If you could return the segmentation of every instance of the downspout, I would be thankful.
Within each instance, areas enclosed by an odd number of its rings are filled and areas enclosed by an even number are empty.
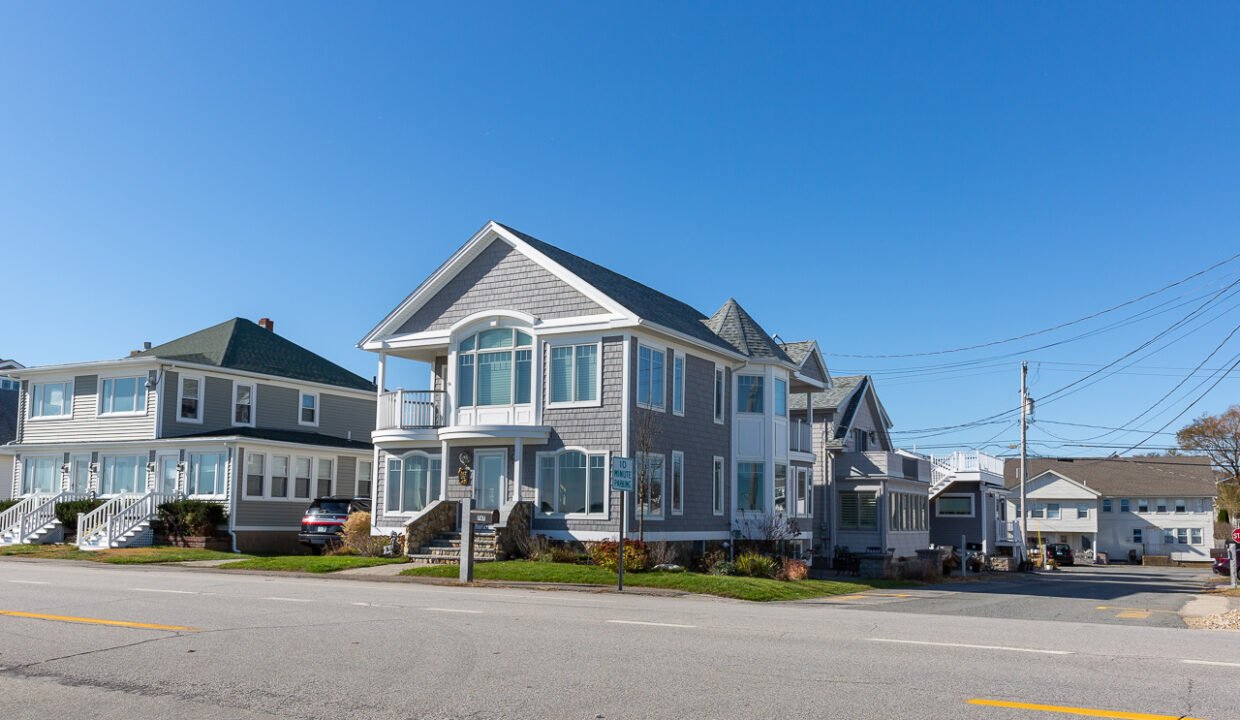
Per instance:
[[[230,459],[229,466],[230,479],[228,484],[230,497],[229,501],[230,505],[228,516],[228,532],[231,538],[231,549],[233,553],[239,554],[235,525],[236,508],[238,488],[233,486],[238,474],[233,471],[240,460],[237,450],[235,447],[229,447],[229,455]]]

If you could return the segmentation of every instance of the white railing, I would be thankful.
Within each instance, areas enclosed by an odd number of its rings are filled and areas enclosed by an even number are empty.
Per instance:
[[[1004,459],[974,450],[968,451],[956,451],[947,455],[930,455],[931,463],[949,472],[970,472],[983,471],[999,475],[1004,473]]]
[[[0,535],[6,534],[10,531],[19,532],[23,517],[34,508],[46,500],[49,496],[45,495],[33,495],[23,499],[18,503],[0,513]]]
[[[447,396],[445,392],[432,390],[396,390],[398,391],[379,393],[377,429],[411,429],[438,428],[444,426],[447,408]]]
[[[161,493],[152,491],[114,513],[108,520],[106,545],[110,545],[125,534],[154,517],[160,505],[175,499],[178,495],[171,493]]]
[[[42,502],[36,505],[21,517],[19,530],[17,536],[17,542],[23,542],[37,531],[46,526],[56,519],[56,506],[60,503],[89,498],[89,493],[63,492],[53,496],[41,496]]]
[[[790,424],[790,451],[799,452],[810,453],[814,452],[813,447],[813,429],[811,423],[801,420],[797,420]]]
[[[1018,524],[1016,521],[1004,520],[996,520],[996,541],[1013,543],[1018,541]]]
[[[78,543],[79,547],[91,544],[96,537],[102,537],[106,541],[106,535],[110,520],[118,510],[126,505],[140,500],[143,496],[138,494],[126,493],[108,499],[104,504],[88,513],[79,515],[78,524]]]

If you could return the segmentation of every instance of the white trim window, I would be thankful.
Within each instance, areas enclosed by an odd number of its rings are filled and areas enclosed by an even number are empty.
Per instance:
[[[22,458],[23,471],[21,491],[22,495],[43,494],[53,494],[59,491],[61,486],[61,456],[30,456]]]
[[[787,390],[788,384],[786,380],[781,378],[775,378],[774,383],[775,394],[774,397],[774,415],[777,417],[787,417],[788,411],[787,404],[788,394]]]
[[[60,418],[72,416],[73,390],[73,381],[59,381],[31,384],[30,389],[30,406],[28,417],[32,419],[41,418]]]
[[[1058,503],[1046,503],[1046,519],[1061,519],[1061,505]]]
[[[178,379],[177,418],[178,422],[196,423],[201,424],[203,420],[203,400],[205,381],[204,377],[181,374]]]
[[[1137,544],[1143,544],[1143,528],[1137,527],[1132,529],[1131,542]]]
[[[509,327],[484,329],[461,340],[457,348],[457,367],[456,382],[458,407],[525,405],[531,402],[533,336],[522,330]]]
[[[590,452],[575,448],[566,448],[555,452],[537,453],[537,506],[541,514],[568,517],[608,517],[607,453]]]
[[[98,416],[131,415],[144,415],[146,410],[146,378],[142,376],[132,376],[128,377],[111,377],[101,378],[98,406]]]
[[[195,498],[222,498],[226,496],[227,453],[223,451],[206,451],[187,453],[186,495]]]
[[[766,512],[765,500],[766,496],[765,485],[765,463],[759,462],[737,462],[736,495],[737,510],[744,512]]]
[[[723,425],[726,405],[725,400],[725,391],[726,385],[724,369],[716,364],[714,371],[713,406],[713,412],[714,422]]]
[[[441,459],[439,455],[433,455],[420,451],[413,451],[398,457],[388,456],[385,488],[384,513],[388,515],[410,514],[421,512],[432,502],[438,499],[440,494],[441,469]]]
[[[790,495],[788,465],[777,462],[774,467],[773,498],[773,508],[776,513],[783,514],[788,514],[787,500]]]
[[[311,499],[314,459],[309,457],[296,457],[294,461],[294,473],[293,496],[294,500],[306,500]]]
[[[683,416],[684,412],[686,373],[686,357],[684,353],[674,351],[673,358],[673,386],[672,409],[674,415]]]
[[[793,517],[804,518],[812,517],[812,472],[810,468],[802,467],[793,467],[793,486],[789,493],[792,500],[791,514]]]
[[[1146,498],[1138,498],[1137,501],[1137,512],[1140,514],[1149,514],[1149,500]]]
[[[1199,527],[1190,528],[1191,534],[1191,544],[1196,545],[1203,545],[1203,529]]]
[[[646,519],[658,520],[664,518],[665,462],[665,456],[661,454],[653,454],[637,453],[636,457],[638,477],[637,482],[637,498],[638,512]]]
[[[270,496],[274,499],[288,499],[290,492],[289,478],[290,464],[290,457],[285,455],[272,455],[270,466]]]
[[[1174,512],[1177,514],[1183,514],[1188,512],[1187,507],[1187,500],[1180,498],[1174,500]]]
[[[876,492],[857,491],[839,492],[839,530],[867,530],[872,531],[878,529],[878,504]]]
[[[665,407],[664,400],[665,370],[665,352],[639,343],[637,371],[637,403],[639,407],[655,410],[663,411]]]
[[[319,416],[320,398],[318,392],[300,391],[298,414],[298,424],[305,426],[319,426]]]
[[[91,470],[91,455],[87,453],[72,455],[70,466],[70,478],[69,489],[73,492],[82,493],[86,493],[90,491]]]
[[[550,407],[575,406],[596,406],[600,404],[601,370],[601,342],[584,344],[557,345],[549,347],[550,361],[548,384],[548,402]]]
[[[725,471],[725,463],[724,458],[716,455],[713,460],[712,490],[713,514],[719,516],[724,514],[725,503],[724,490],[726,480]]]
[[[245,497],[266,498],[268,489],[265,469],[266,459],[265,454],[249,451],[245,452],[245,466],[246,470],[245,481]]]
[[[671,487],[670,510],[672,515],[682,515],[684,511],[684,492],[685,488],[684,467],[684,453],[680,451],[673,451],[671,455]]]
[[[359,458],[357,462],[355,495],[359,497],[373,497],[373,461]]]
[[[935,517],[958,517],[971,518],[975,517],[975,498],[974,494],[960,493],[953,494],[943,493],[936,498]]]
[[[100,495],[107,496],[129,493],[144,493],[146,489],[146,473],[147,455],[102,455],[100,459]]]
[[[737,375],[737,406],[736,411],[739,413],[760,414],[764,412],[764,376],[743,375]]]
[[[317,459],[318,467],[316,491],[316,497],[329,497],[333,495],[335,486],[334,468],[335,464],[332,459],[324,458]]]
[[[234,382],[232,393],[232,425],[237,426],[255,427],[255,415],[256,383]]]

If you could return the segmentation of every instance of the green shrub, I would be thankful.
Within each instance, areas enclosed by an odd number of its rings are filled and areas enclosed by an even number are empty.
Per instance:
[[[196,536],[210,536],[216,533],[217,526],[225,522],[227,515],[225,507],[221,504],[202,500],[185,499],[167,502],[158,507],[158,517],[168,535],[173,537]]]
[[[747,552],[737,557],[735,561],[736,575],[763,578],[775,578],[779,570],[779,565],[773,558],[754,552]]]
[[[549,554],[551,562],[573,564],[579,564],[582,555],[572,546],[567,544],[557,544],[552,547]]]
[[[60,521],[66,532],[74,535],[77,531],[78,515],[88,513],[96,509],[106,502],[101,499],[84,499],[56,504],[55,510],[56,518]]]
[[[710,565],[709,574],[719,576],[726,576],[735,575],[737,571],[735,563],[725,560],[720,560]]]
[[[619,541],[607,540],[596,543],[590,548],[589,555],[593,564],[603,567],[613,572],[617,572],[618,567]],[[634,572],[644,570],[648,565],[648,558],[645,545],[642,541],[625,540],[624,569],[628,572]]]
[[[14,499],[8,500],[0,501],[0,513],[16,505],[21,502],[21,499]]]

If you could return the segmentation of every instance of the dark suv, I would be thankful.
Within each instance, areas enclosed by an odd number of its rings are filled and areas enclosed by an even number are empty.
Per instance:
[[[300,542],[310,548],[313,553],[319,553],[326,544],[339,542],[343,534],[343,526],[349,515],[355,512],[370,512],[370,499],[366,497],[324,497],[314,499],[303,516],[299,536]]]
[[[1046,552],[1048,557],[1055,560],[1058,565],[1063,566],[1074,566],[1074,555],[1070,545],[1063,543],[1046,544]]]

